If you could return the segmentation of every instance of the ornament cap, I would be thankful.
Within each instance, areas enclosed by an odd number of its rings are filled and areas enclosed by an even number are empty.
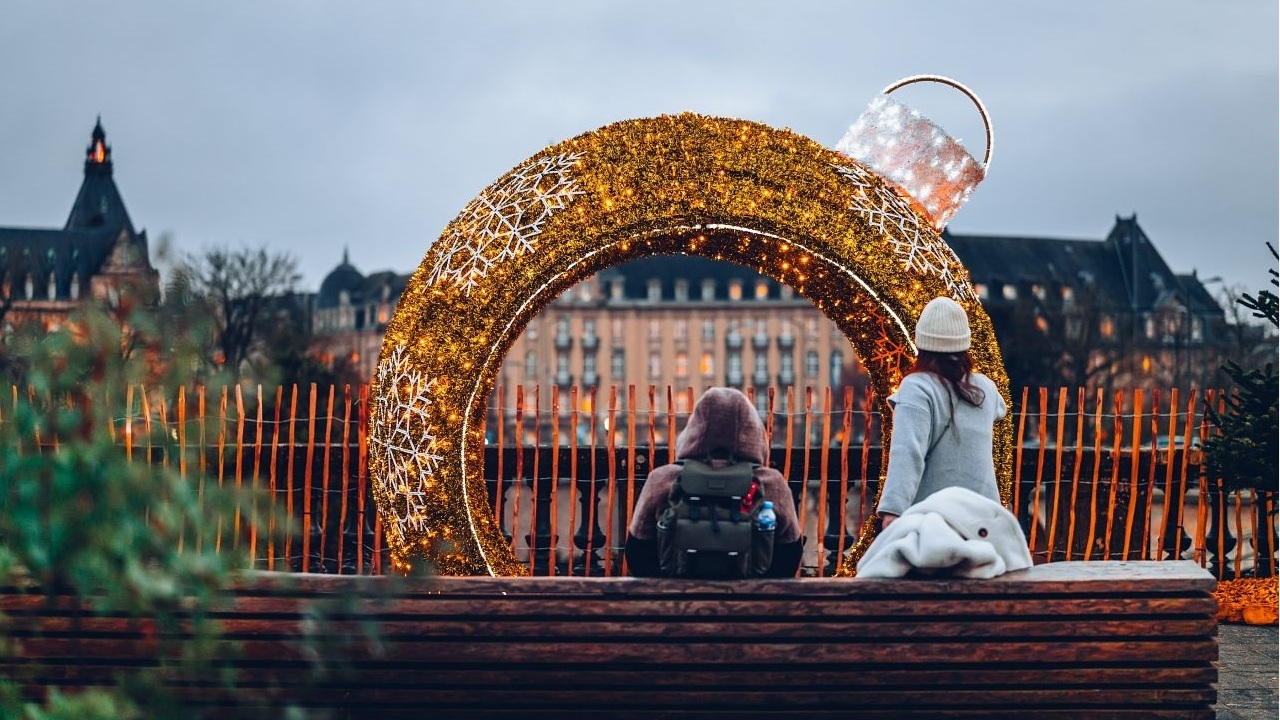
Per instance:
[[[930,221],[936,230],[942,230],[989,171],[994,145],[994,133],[986,108],[976,94],[959,82],[939,75],[914,75],[891,84],[873,100],[836,146],[836,150],[866,165],[898,186]],[[981,164],[957,141],[938,126],[915,110],[889,97],[891,92],[916,82],[937,82],[958,89],[973,101],[982,118],[986,132],[986,151]]]

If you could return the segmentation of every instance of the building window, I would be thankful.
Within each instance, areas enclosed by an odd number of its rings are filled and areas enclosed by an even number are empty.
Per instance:
[[[1040,284],[1032,284],[1032,294],[1039,300],[1044,301],[1047,296],[1046,290],[1044,286]]]
[[[1099,321],[1099,333],[1102,338],[1110,339],[1114,336],[1115,330],[1114,319],[1109,315],[1102,315]]]
[[[1010,284],[1005,284],[1002,288],[1002,292],[1004,299],[1012,301],[1017,299],[1018,293],[1016,285]]]
[[[817,318],[811,318],[806,318],[805,327],[805,331],[807,339],[817,339],[819,335],[819,323]]]
[[[625,353],[623,350],[615,349],[612,354],[611,363],[611,373],[614,379],[619,379],[625,377],[626,373],[625,360]]]
[[[702,358],[700,366],[701,375],[705,378],[714,376],[715,372],[715,363],[714,354],[709,351],[704,351],[702,354]]]
[[[526,327],[526,335],[531,340],[536,340],[538,336],[538,323],[537,319],[532,319]]]
[[[794,357],[790,354],[784,354],[780,356],[780,373],[787,377],[794,374]],[[814,364],[814,375],[816,375],[816,352],[812,352],[815,361]]]
[[[1193,317],[1191,321],[1191,327],[1190,334],[1192,342],[1202,342],[1204,339],[1204,322],[1202,317]]]
[[[537,375],[537,356],[535,351],[527,351],[525,357],[525,375],[526,379],[534,379]]]
[[[584,375],[591,376],[595,375],[597,371],[597,361],[595,353],[589,353],[583,356],[583,369]]]
[[[78,300],[80,295],[80,279],[78,273],[73,273],[71,280],[69,289],[70,293],[70,298],[73,300]]]
[[[33,298],[34,292],[34,284],[32,276],[28,274],[25,279],[24,288],[25,299],[30,300]]]
[[[675,409],[678,414],[688,414],[690,410],[689,394],[686,392],[679,392],[675,394]]]
[[[742,299],[743,289],[741,279],[734,279],[730,281],[729,288],[729,299],[733,301],[737,301]]]
[[[595,339],[596,335],[596,322],[594,318],[584,318],[583,325],[584,329],[583,334],[585,338]]]
[[[649,319],[647,326],[647,331],[649,342],[657,342],[661,340],[661,322],[656,319]]]
[[[56,279],[54,273],[50,272],[48,277],[47,288],[47,295],[48,299],[56,299],[57,295]]]
[[[686,378],[688,375],[688,357],[686,352],[681,351],[675,354],[675,376],[679,378]]]
[[[754,405],[757,412],[762,418],[767,417],[768,409],[768,393],[765,391],[755,392]]]
[[[785,300],[791,300],[794,296],[794,289],[788,285],[784,284],[779,287],[780,295],[780,299]]]
[[[727,358],[727,369],[730,376],[741,376],[742,370],[742,357],[740,353],[730,353]]]
[[[839,351],[832,351],[830,358],[830,383],[834,386],[839,384],[843,375],[843,353]]]
[[[1079,339],[1083,331],[1083,323],[1080,317],[1076,316],[1070,316],[1066,318],[1065,330],[1067,336],[1071,339]]]
[[[1148,314],[1144,316],[1144,334],[1146,338],[1153,339],[1156,335],[1156,323],[1155,318]]]
[[[704,279],[702,282],[702,288],[701,299],[704,301],[713,301],[715,298],[715,281],[712,279]]]
[[[819,373],[819,355],[817,351],[813,350],[806,351],[805,362],[805,373],[807,377],[817,377]]]
[[[1063,286],[1061,291],[1062,297],[1063,304],[1071,304],[1074,300],[1074,289],[1068,286]]]
[[[556,362],[557,366],[557,376],[567,376],[569,373],[569,357],[568,353],[558,353]]]
[[[648,280],[647,289],[647,299],[651,302],[657,302],[661,300],[661,280],[657,278],[652,278]]]
[[[682,342],[687,340],[688,336],[688,322],[684,319],[679,319],[674,322],[673,329],[673,336],[676,341]]]
[[[715,324],[713,320],[704,320],[702,331],[702,339],[706,342],[714,342],[715,338]]]
[[[687,302],[689,298],[689,284],[687,280],[683,279],[676,279],[674,286],[674,292],[675,300],[679,302]]]
[[[592,282],[581,282],[578,287],[578,296],[580,301],[590,302],[593,298]]]
[[[650,353],[648,362],[649,370],[648,372],[649,378],[654,379],[661,377],[662,371],[662,362],[660,354],[656,353]]]
[[[611,318],[611,334],[614,341],[619,343],[623,340],[624,334],[624,321],[620,318]]]
[[[754,356],[754,372],[757,374],[762,374],[767,375],[768,371],[768,356],[764,353],[756,353]]]
[[[755,299],[760,300],[768,299],[768,281],[761,279],[756,282],[755,287]]]
[[[987,300],[989,297],[989,289],[987,283],[975,283],[974,288],[980,300]]]
[[[610,279],[609,291],[611,300],[619,301],[624,299],[624,283],[622,279],[618,278]]]
[[[1047,335],[1049,331],[1049,323],[1045,317],[1037,315],[1035,322],[1036,329],[1043,334]]]

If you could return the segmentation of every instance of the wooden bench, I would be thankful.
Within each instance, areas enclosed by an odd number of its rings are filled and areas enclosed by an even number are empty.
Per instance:
[[[987,581],[818,579],[715,582],[612,578],[377,578],[260,574],[238,588],[234,604],[221,614],[228,642],[238,643],[242,685],[356,718],[429,717],[760,717],[1213,718],[1218,654],[1213,577],[1191,562],[1077,562],[1042,565]],[[0,602],[22,636],[28,692],[105,683],[119,665],[147,663],[149,643],[137,621],[85,616],[71,638],[68,604],[8,594]],[[308,666],[296,642],[305,607],[349,591],[367,596],[330,620],[320,634],[331,639],[357,634],[356,620],[378,619],[383,639],[379,651],[354,644],[351,675],[305,689]],[[210,688],[188,687],[211,705],[221,702]]]

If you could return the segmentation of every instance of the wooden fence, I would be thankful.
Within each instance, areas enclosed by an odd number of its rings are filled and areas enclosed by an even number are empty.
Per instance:
[[[1013,509],[1022,522],[1037,561],[1192,558],[1222,577],[1276,574],[1276,496],[1271,492],[1221,493],[1204,473],[1200,447],[1210,431],[1203,418],[1204,403],[1223,404],[1223,394],[1132,389],[1110,392],[1027,387],[1014,395],[1015,456]],[[367,473],[368,386],[313,386],[238,386],[168,390],[129,387],[111,431],[134,461],[165,463],[198,482],[257,489],[272,498],[261,527],[228,519],[225,545],[246,545],[260,569],[376,575],[388,566]],[[682,429],[695,398],[693,389],[627,387],[549,392],[493,393],[484,470],[494,512],[515,552],[534,574],[615,575],[626,573],[621,554],[627,523],[649,468],[669,462],[669,442]],[[772,447],[770,461],[790,482],[806,535],[805,575],[830,575],[872,509],[881,464],[875,399],[851,389],[792,389],[758,399]],[[32,438],[33,443],[57,452],[56,438]],[[160,428],[170,442],[163,445],[147,441]],[[288,523],[299,530],[281,539],[276,530]],[[30,400],[13,387],[13,404]]]

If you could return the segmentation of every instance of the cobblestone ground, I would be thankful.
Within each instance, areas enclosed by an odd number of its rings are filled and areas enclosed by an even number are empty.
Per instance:
[[[1276,626],[1254,626],[1222,623],[1219,627],[1220,648],[1217,714],[1217,720],[1278,720],[1280,716],[1280,695],[1277,688],[1277,676],[1280,663],[1280,637]]]

